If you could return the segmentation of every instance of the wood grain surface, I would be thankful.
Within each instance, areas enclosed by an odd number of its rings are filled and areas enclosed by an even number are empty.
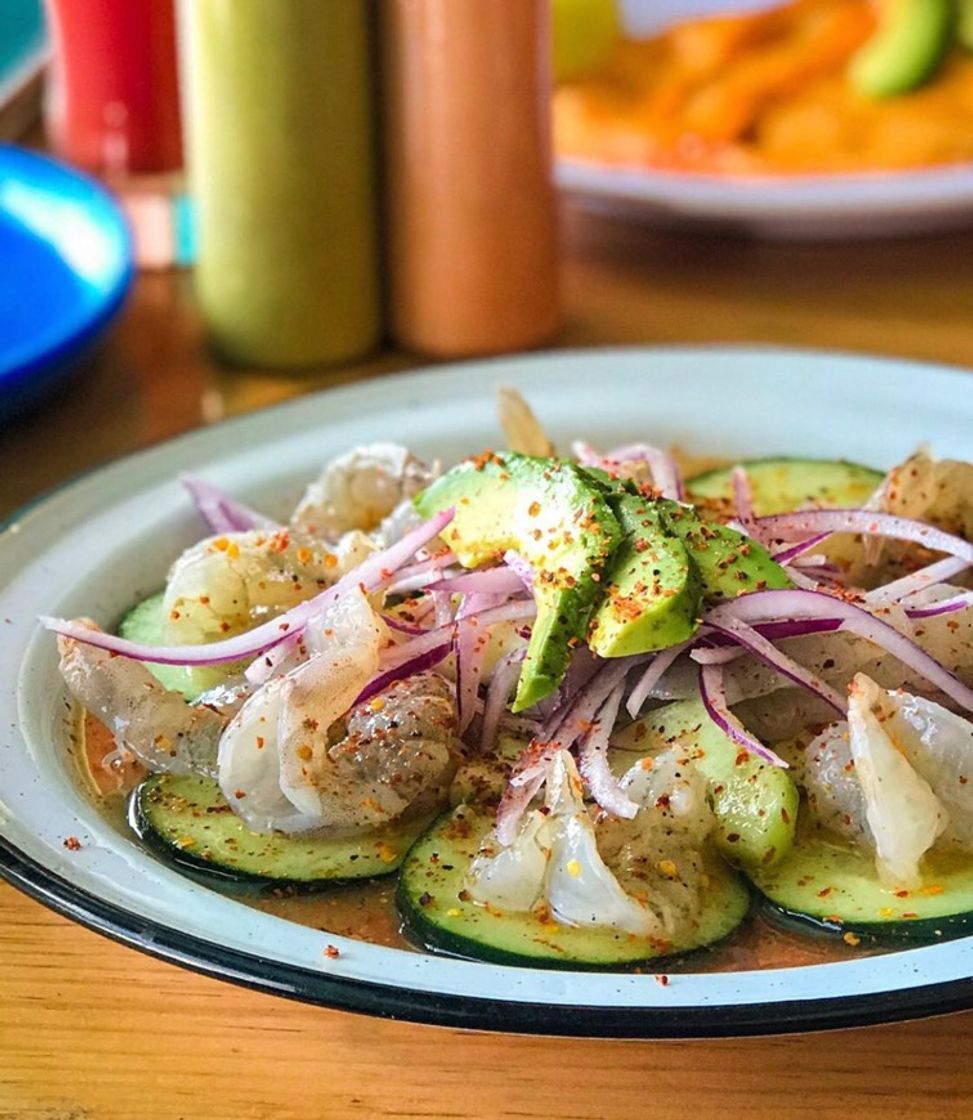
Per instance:
[[[53,914],[6,886],[0,886],[0,1120],[297,1120],[381,1117],[609,1119],[689,1117],[695,1120],[885,1119],[889,1113],[925,1120],[965,1120],[973,1114],[973,1013],[916,1023],[813,1036],[693,1043],[580,1041],[484,1035],[368,1019],[299,1005],[210,980],[116,945]],[[565,215],[565,346],[684,341],[754,341],[885,353],[973,365],[973,234],[859,245],[792,246],[669,235],[570,210]],[[59,397],[0,435],[0,516],[72,474],[188,429],[306,391],[416,364],[418,359],[389,352],[360,367],[285,377],[221,368],[206,351],[186,275],[142,276],[120,325]]]

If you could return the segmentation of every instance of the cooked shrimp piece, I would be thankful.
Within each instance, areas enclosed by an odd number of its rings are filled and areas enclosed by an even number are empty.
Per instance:
[[[229,803],[257,831],[312,832],[337,835],[366,831],[396,818],[428,796],[431,802],[443,795],[455,765],[456,707],[451,687],[441,678],[428,672],[394,684],[354,709],[354,701],[379,668],[379,653],[388,640],[387,629],[362,592],[350,594],[307,626],[308,660],[285,675],[269,680],[238,713],[220,740],[218,780]]]
[[[685,754],[677,749],[668,749],[648,760],[640,760],[623,776],[620,783],[627,795],[641,807],[633,820],[605,815],[596,828],[599,851],[625,890],[651,912],[669,939],[689,928],[699,912],[706,877],[702,853],[706,841],[714,826],[714,816],[707,800],[705,780]]]
[[[332,549],[306,534],[286,529],[273,532],[254,530],[207,538],[184,552],[170,569],[164,601],[166,639],[173,644],[199,644],[214,641],[246,630],[319,593],[368,556],[374,548],[367,538],[357,534]]]
[[[973,851],[973,792],[969,778],[973,765],[973,723],[930,700],[901,690],[885,691],[863,674],[858,674],[850,687],[848,721],[832,724],[813,740],[805,752],[803,781],[808,797],[808,810],[818,823],[849,837],[874,853],[882,879],[907,888],[920,881],[919,863],[923,854],[932,847]]]
[[[335,541],[348,530],[372,531],[404,502],[412,498],[428,485],[439,473],[438,465],[427,466],[402,445],[388,442],[378,442],[357,447],[327,463],[318,479],[310,484],[291,518],[291,526],[322,540]]]
[[[210,698],[214,706],[205,703],[189,704],[181,693],[167,690],[141,662],[118,656],[76,640],[58,637],[61,675],[75,700],[103,723],[112,734],[118,750],[134,756],[150,770],[183,774],[191,772],[215,776],[218,743],[228,717],[228,707],[237,701],[237,694],[228,692]],[[85,625],[95,627],[91,620],[83,620]]]
[[[582,800],[582,785],[573,759],[567,750],[556,753],[547,776],[544,812],[536,808],[526,813],[511,845],[502,844],[493,829],[484,840],[470,870],[467,886],[474,899],[508,909],[526,911],[544,904],[558,921],[567,926],[608,926],[639,936],[671,938],[689,926],[698,914],[704,881],[701,850],[714,822],[705,794],[705,783],[688,759],[669,749],[646,765],[641,760],[621,780],[627,794],[639,805],[639,812],[631,821],[602,814],[593,817]]]

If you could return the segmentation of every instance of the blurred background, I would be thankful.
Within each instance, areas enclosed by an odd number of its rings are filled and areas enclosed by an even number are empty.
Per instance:
[[[973,0],[219,0],[1,0],[0,15],[0,463],[0,502],[7,508],[73,471],[184,429],[317,387],[437,360],[550,346],[707,340],[801,343],[973,362],[967,328],[973,208]]]

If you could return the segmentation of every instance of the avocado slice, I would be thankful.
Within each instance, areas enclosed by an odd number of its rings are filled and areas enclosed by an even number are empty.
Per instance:
[[[697,569],[681,540],[668,532],[656,503],[650,499],[634,496],[623,491],[610,498],[609,502],[626,535],[610,564],[604,599],[595,614],[588,638],[591,649],[600,656],[607,658],[625,656],[664,648],[687,640],[698,627],[702,588]]]
[[[908,92],[925,82],[940,65],[952,41],[956,16],[953,0],[885,0],[882,6],[880,23],[876,32],[851,60],[849,74],[853,86],[858,93],[871,98],[884,98]]]
[[[717,823],[714,839],[718,850],[734,864],[749,866],[770,866],[787,854],[793,844],[799,805],[798,789],[786,771],[770,765],[734,744],[708,716],[700,699],[673,702],[641,718],[614,735],[610,763],[615,774],[624,774],[637,758],[674,746],[684,749],[705,778]]]
[[[606,569],[624,534],[603,492],[575,464],[513,453],[486,454],[462,463],[447,472],[414,499],[417,510],[426,518],[453,505],[456,516],[442,534],[464,567],[472,568],[499,558],[508,549],[516,549],[532,567],[537,611],[512,710],[518,712],[530,707],[554,691],[563,678],[574,646],[586,638],[590,618],[603,593]]]
[[[782,566],[777,563],[765,548],[752,539],[725,525],[704,521],[693,507],[661,498],[657,503],[665,527],[683,542],[698,570],[702,583],[703,599],[710,602],[735,598],[742,592],[788,588],[793,585]]]

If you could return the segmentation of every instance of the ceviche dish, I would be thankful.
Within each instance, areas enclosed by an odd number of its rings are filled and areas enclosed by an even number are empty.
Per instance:
[[[921,450],[886,473],[847,461],[764,458],[691,470],[667,450],[642,443],[598,451],[584,442],[557,449],[520,395],[504,389],[500,408],[505,450],[475,449],[458,465],[427,462],[391,441],[356,447],[325,464],[286,519],[274,520],[200,478],[181,479],[201,518],[200,541],[172,560],[165,586],[118,618],[45,619],[73,709],[71,754],[90,793],[158,859],[249,904],[337,934],[475,959],[548,967],[620,969],[775,967],[928,943],[973,931],[973,466]]]

